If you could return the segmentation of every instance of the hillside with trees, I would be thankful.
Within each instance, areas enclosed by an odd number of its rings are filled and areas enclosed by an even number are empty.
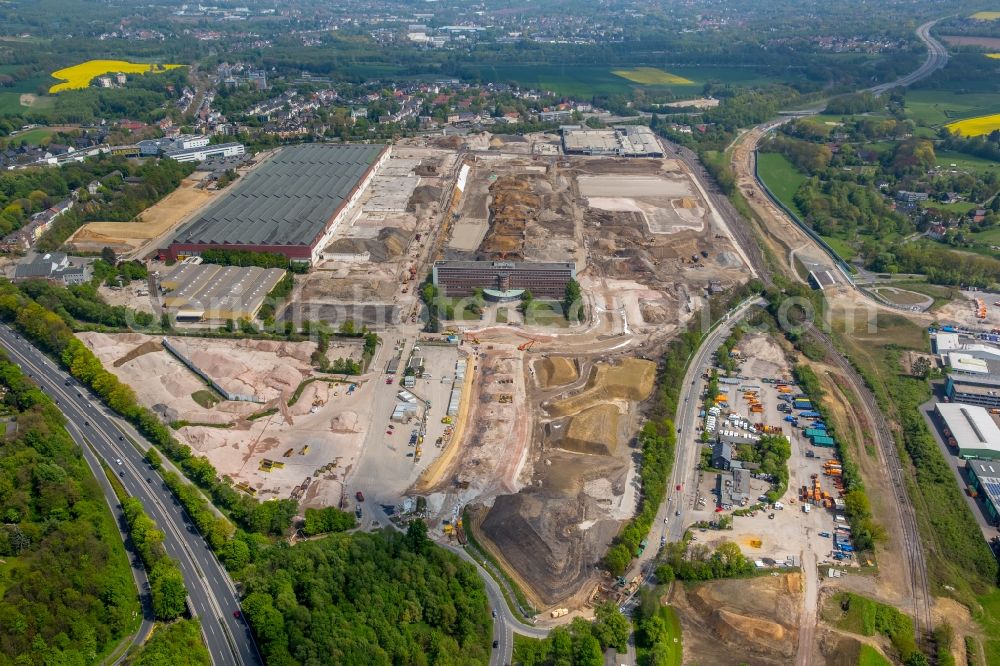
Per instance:
[[[73,664],[98,663],[134,625],[139,606],[124,547],[101,491],[79,450],[66,432],[61,411],[4,356],[0,354],[0,384],[3,394],[0,410],[6,415],[8,436],[0,449],[0,568],[0,664]]]
[[[279,546],[264,551],[246,570],[243,612],[253,628],[266,661],[270,666],[325,663],[382,665],[399,664],[425,664],[465,666],[484,665],[489,662],[492,625],[484,586],[474,567],[429,541],[423,522],[412,523],[406,534],[390,531],[334,535],[321,540],[300,543],[291,548]]]

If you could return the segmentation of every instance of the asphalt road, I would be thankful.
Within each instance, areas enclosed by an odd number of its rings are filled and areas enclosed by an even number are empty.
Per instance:
[[[928,76],[935,71],[945,66],[948,60],[948,53],[944,46],[930,35],[930,30],[941,18],[924,23],[916,29],[916,36],[927,46],[928,56],[924,63],[916,70],[907,75],[892,82],[870,88],[868,91],[879,95],[894,88],[908,86]]]
[[[164,533],[164,546],[168,554],[179,562],[194,611],[201,620],[203,635],[214,664],[218,666],[233,664],[249,666],[263,663],[247,625],[232,615],[239,607],[239,597],[225,570],[156,472],[143,462],[143,455],[124,434],[135,432],[108,412],[101,402],[8,326],[0,324],[0,344],[12,359],[59,405],[67,420],[67,429],[87,456],[86,440],[109,466],[117,472],[127,492],[141,501],[146,512]],[[117,500],[107,483],[101,483],[111,506],[117,506]],[[104,473],[94,472],[100,482]]]

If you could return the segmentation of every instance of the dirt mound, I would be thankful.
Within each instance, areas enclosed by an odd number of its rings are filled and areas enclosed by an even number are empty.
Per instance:
[[[714,630],[724,640],[740,641],[747,639],[756,642],[766,643],[783,641],[786,637],[786,630],[781,624],[758,618],[750,617],[723,609],[718,609],[715,614]]]
[[[163,346],[159,341],[153,340],[149,340],[137,346],[124,355],[113,362],[113,367],[120,367],[128,362],[146,354],[163,350]]]
[[[652,391],[655,379],[656,364],[646,360],[630,358],[624,360],[618,367],[600,363],[595,365],[591,373],[584,391],[570,398],[552,404],[542,405],[546,410],[554,415],[565,416],[575,414],[596,405],[617,399],[642,401],[647,398]]]
[[[535,362],[534,369],[542,388],[549,388],[568,384],[579,378],[579,372],[575,360],[567,357],[547,357]]]
[[[429,142],[433,147],[451,150],[456,150],[462,146],[462,138],[455,135],[445,136],[433,138]]]
[[[372,262],[382,263],[398,257],[405,251],[410,239],[410,235],[397,228],[387,227],[380,230],[375,239],[342,238],[335,241],[328,246],[325,251],[334,254],[360,254],[368,251]]]
[[[618,429],[620,413],[617,405],[608,403],[594,406],[581,412],[570,419],[564,437],[554,444],[560,448],[570,451],[593,455],[611,456],[616,452],[618,441]]]
[[[516,176],[500,176],[489,188],[491,198],[489,207],[490,227],[479,248],[480,255],[495,256],[499,255],[512,260],[523,260],[523,247],[528,224],[537,222],[539,212],[542,208],[541,199],[535,192],[535,183],[542,178],[536,175],[520,175]]]
[[[360,431],[358,414],[353,411],[347,411],[337,414],[330,422],[330,431],[337,433],[355,433]]]
[[[415,212],[418,205],[428,205],[441,199],[442,192],[442,188],[429,185],[421,185],[415,188],[407,204],[407,212]]]
[[[698,585],[687,589],[675,587],[672,601],[680,614],[685,631],[685,640],[692,635],[691,651],[702,656],[707,663],[732,664],[747,662],[758,664],[787,664],[796,651],[798,638],[798,622],[802,583],[801,575],[797,573],[757,578],[722,580]]]
[[[584,504],[575,497],[547,497],[540,492],[523,491],[515,495],[499,496],[482,524],[483,531],[513,571],[523,578],[542,606],[554,604],[576,592],[595,571],[594,567],[603,553],[606,543],[618,530],[618,521],[602,520],[585,531],[574,528],[588,517]]]

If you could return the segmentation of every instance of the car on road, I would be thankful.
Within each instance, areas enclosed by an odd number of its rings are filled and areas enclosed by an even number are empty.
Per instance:
[[[492,612],[492,617],[495,618],[497,617],[497,613],[495,609],[493,609]]]
[[[682,489],[682,484],[677,484],[676,486],[676,490],[679,491],[683,490]]]
[[[356,492],[356,500],[359,502],[364,502],[365,499],[363,494],[360,490]]]
[[[391,430],[387,430],[386,433],[388,435],[392,435],[393,433],[393,431]]]
[[[680,510],[676,510],[675,512],[675,516],[680,516],[681,514]]]
[[[388,377],[385,382],[387,384],[393,384],[393,380],[394,381],[392,377]]]
[[[242,615],[240,610],[234,610],[233,613],[233,617],[237,619],[241,619]]]
[[[823,531],[818,534],[820,537],[829,538],[831,537],[830,533],[826,531]]]
[[[117,465],[121,465],[123,464],[121,459],[120,458],[116,458],[116,463]]]
[[[498,640],[494,640],[492,646],[494,649],[498,648],[499,644]]]

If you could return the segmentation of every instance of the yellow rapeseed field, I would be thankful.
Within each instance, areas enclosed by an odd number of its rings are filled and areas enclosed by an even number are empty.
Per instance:
[[[993,114],[991,115],[976,117],[954,122],[947,125],[950,130],[964,136],[978,136],[988,134],[995,130],[1000,129],[1000,114]]]
[[[646,85],[693,85],[694,81],[670,73],[654,67],[638,67],[633,69],[623,70],[614,70],[612,73],[635,83]]]
[[[982,11],[973,14],[969,17],[975,20],[988,21],[992,21],[1000,19],[1000,11]]]
[[[65,90],[86,88],[92,79],[105,74],[118,72],[130,74],[153,71],[162,71],[175,68],[182,65],[170,64],[161,66],[117,60],[90,60],[52,73],[52,77],[64,81],[49,88],[49,93],[53,94]]]
[[[1000,53],[988,53],[990,54],[986,54],[986,57],[993,59],[1000,59]]]

